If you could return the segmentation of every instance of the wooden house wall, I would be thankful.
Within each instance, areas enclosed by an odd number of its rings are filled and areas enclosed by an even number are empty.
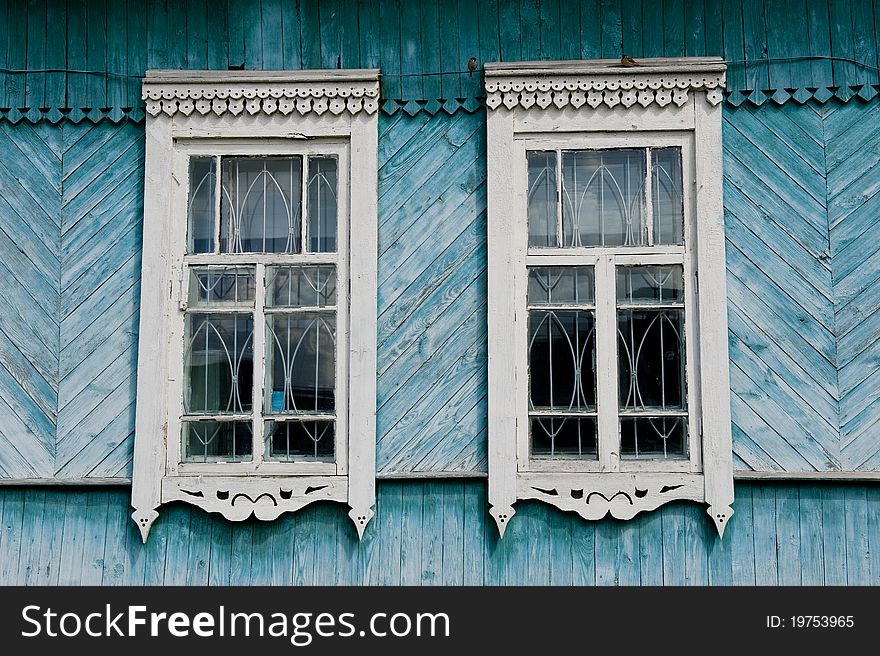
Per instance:
[[[316,504],[272,522],[231,522],[187,505],[173,505],[162,512],[145,547],[131,518],[127,489],[0,488],[0,585],[306,585],[310,584],[451,585],[880,585],[880,488],[871,485],[828,483],[773,484],[737,483],[734,517],[720,541],[702,507],[680,502],[626,521],[607,519],[592,523],[536,502],[522,502],[502,541],[486,509],[486,487],[483,481],[385,482],[379,483],[377,512],[360,543],[342,505]]]
[[[378,67],[382,69],[386,111],[452,111],[480,95],[480,75],[466,73],[469,57],[483,61],[618,58],[624,53],[637,57],[722,55],[730,64],[728,83],[731,104],[797,101],[875,97],[880,83],[878,56],[880,33],[880,0],[329,0],[0,0],[0,115],[13,121],[70,118],[76,121],[142,117],[138,78],[148,68],[212,68],[243,67],[247,69]],[[814,55],[839,59],[810,59]]]

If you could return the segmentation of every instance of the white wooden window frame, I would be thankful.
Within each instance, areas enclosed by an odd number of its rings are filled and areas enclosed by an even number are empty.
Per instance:
[[[673,500],[704,501],[720,535],[733,513],[733,479],[728,372],[727,321],[721,166],[721,95],[725,67],[718,58],[643,60],[638,67],[621,67],[617,61],[486,64],[488,174],[489,488],[490,511],[502,535],[519,499],[537,499],[591,520],[610,515],[624,520]],[[528,247],[526,152],[531,151],[666,147],[681,147],[685,220],[684,246],[552,248]],[[689,459],[621,459],[618,413],[615,264],[680,264],[684,267]],[[527,267],[589,265],[596,269],[598,459],[594,460],[533,458],[529,448]]]
[[[347,504],[359,537],[375,512],[375,449],[378,71],[372,70],[274,72],[147,71],[143,93],[147,108],[145,179],[145,206],[132,514],[145,542],[162,503],[184,501],[238,522],[252,516],[267,521],[316,501],[329,500]],[[302,155],[304,172],[310,155],[330,155],[338,158],[337,252],[330,253],[270,254],[238,253],[186,254],[190,157]],[[337,267],[336,448],[333,462],[272,462],[264,459],[262,387],[265,383],[264,273],[269,264],[333,264]],[[181,431],[183,411],[184,343],[189,266],[253,264],[257,275],[254,320],[254,361],[253,454],[250,462],[205,463],[183,462]]]

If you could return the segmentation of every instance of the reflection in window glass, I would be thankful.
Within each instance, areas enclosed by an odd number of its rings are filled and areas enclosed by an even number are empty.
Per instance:
[[[215,159],[211,157],[191,157],[189,168],[188,230],[187,253],[205,253],[214,251],[214,229],[216,176],[215,167]]]
[[[267,268],[267,298],[266,303],[267,307],[321,307],[334,306],[336,302],[336,274],[334,265],[295,265],[293,266],[275,266]]]
[[[669,266],[617,266],[617,299],[619,304],[648,304],[659,305],[684,303],[682,268],[679,264]]]
[[[528,216],[529,246],[543,247],[550,246],[557,247],[557,223],[558,219],[557,208],[557,194],[556,153],[535,151],[527,153],[528,175]]]
[[[190,268],[189,305],[193,307],[214,306],[230,306],[253,307],[255,295],[255,267],[231,267],[199,266]]]
[[[654,244],[679,245],[683,243],[683,204],[681,152],[680,148],[651,149],[652,165],[652,198],[654,221]]]
[[[569,304],[592,305],[594,301],[594,271],[592,267],[582,266],[578,267],[529,267],[528,302],[530,306],[539,305]]]
[[[335,425],[333,421],[296,418],[283,421],[267,421],[265,430],[267,459],[284,462],[305,461],[333,461],[335,452]]]
[[[337,234],[337,161],[335,157],[310,157],[308,175],[308,243],[310,252],[335,252],[337,248],[336,242]]]
[[[186,316],[188,342],[185,358],[184,413],[189,414],[234,414],[250,412],[253,398],[253,317],[248,314],[190,313]]]
[[[235,462],[250,461],[252,457],[252,429],[249,421],[229,421],[200,420],[196,421],[184,421],[182,429],[183,433],[184,461],[189,462]]]

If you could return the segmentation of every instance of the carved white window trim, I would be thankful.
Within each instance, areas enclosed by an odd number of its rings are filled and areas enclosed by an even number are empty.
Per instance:
[[[132,495],[133,517],[145,541],[162,503],[184,501],[238,522],[252,516],[267,521],[316,501],[329,500],[347,504],[358,534],[361,538],[375,506],[375,447],[377,220],[377,124],[379,91],[378,70],[240,72],[212,71],[148,71],[143,86],[146,114],[145,198],[135,445]],[[266,461],[258,471],[228,463],[193,465],[180,463],[180,401],[182,397],[181,354],[185,290],[183,278],[189,155],[194,154],[306,155],[312,151],[339,156],[340,232],[340,267],[347,268],[348,289],[338,289],[339,331],[347,338],[348,348],[337,353],[338,360],[345,357],[346,381],[347,404],[336,407],[340,430],[335,466],[322,463],[290,464]],[[284,256],[262,255],[260,261],[284,260]],[[255,349],[254,358],[265,358],[262,349]]]
[[[488,327],[489,497],[490,511],[502,535],[513,514],[516,500],[537,499],[588,519],[598,519],[608,514],[624,520],[673,500],[704,502],[720,535],[733,513],[733,481],[729,392],[725,254],[722,195],[721,137],[721,104],[726,68],[720,58],[647,59],[625,67],[619,61],[486,63],[488,191]],[[701,434],[689,461],[641,461],[621,468],[618,449],[600,448],[599,461],[581,466],[569,460],[556,466],[529,467],[526,279],[527,263],[536,264],[529,253],[526,214],[526,150],[563,148],[661,145],[679,143],[692,154],[692,167],[684,166],[686,187],[690,187],[691,220],[698,236],[685,243],[696,269],[695,298],[688,302],[688,312],[697,317],[697,343],[687,345],[702,365],[694,367],[697,386],[689,404],[696,407]],[[558,263],[586,264],[604,256],[599,248],[559,251]],[[687,167],[695,176],[688,185]]]

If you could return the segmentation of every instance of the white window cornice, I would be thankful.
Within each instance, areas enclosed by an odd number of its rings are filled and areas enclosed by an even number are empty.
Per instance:
[[[624,67],[619,60],[499,63],[486,63],[485,68],[486,104],[490,110],[520,108],[524,109],[575,108],[619,107],[624,110],[637,105],[645,107],[655,104],[661,107],[671,104],[681,106],[687,103],[691,92],[703,92],[704,100],[714,107],[722,101],[726,67],[720,58],[696,58],[690,59],[673,58],[636,61]]]
[[[164,115],[171,117],[179,113],[185,115],[256,115],[325,114],[375,114],[379,108],[379,72],[376,68],[332,71],[202,71],[148,70],[143,83],[142,98],[145,102],[147,114],[153,117]]]

